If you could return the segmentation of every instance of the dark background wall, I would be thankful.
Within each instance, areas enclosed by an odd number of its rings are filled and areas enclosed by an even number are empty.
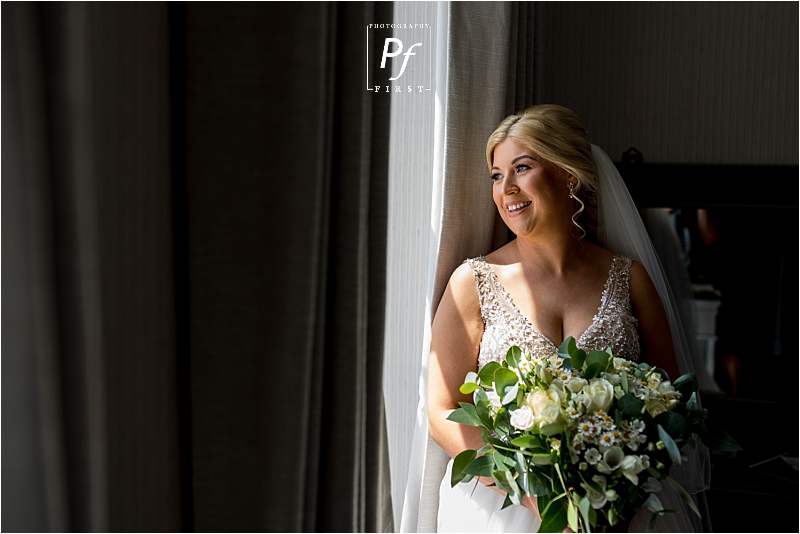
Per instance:
[[[787,2],[539,2],[536,15],[536,102],[558,102],[577,110],[593,137],[602,140],[605,150],[615,160],[632,144],[642,151],[649,162],[688,163],[796,164],[798,139],[798,42],[797,3]]]

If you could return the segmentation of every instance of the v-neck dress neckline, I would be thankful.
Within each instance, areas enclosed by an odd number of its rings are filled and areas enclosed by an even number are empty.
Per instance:
[[[502,283],[492,267],[486,260],[482,254],[479,258],[484,263],[494,282],[508,302],[511,307],[514,311],[529,327],[534,334],[538,336],[554,349],[558,350],[559,345],[556,345],[550,338],[543,334],[539,328],[521,311],[515,303],[513,298]],[[582,346],[583,338],[588,334],[601,318],[607,304],[610,291],[613,274],[617,259],[617,255],[613,253],[598,307],[590,323],[587,327],[576,339],[576,344]]]

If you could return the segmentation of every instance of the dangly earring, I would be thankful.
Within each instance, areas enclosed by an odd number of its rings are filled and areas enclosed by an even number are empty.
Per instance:
[[[575,187],[575,182],[569,181],[569,197],[574,199],[580,204],[580,208],[574,213],[571,218],[572,222],[581,232],[580,240],[586,236],[586,232],[581,225],[577,223],[576,218],[580,213],[584,211],[584,204],[579,197],[574,194]]]

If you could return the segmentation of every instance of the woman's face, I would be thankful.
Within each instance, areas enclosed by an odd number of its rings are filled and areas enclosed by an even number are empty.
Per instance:
[[[570,209],[572,205],[568,190],[567,172],[542,159],[530,149],[511,138],[507,138],[495,147],[491,175],[494,202],[506,224],[517,236],[543,232],[559,228],[569,224]],[[510,211],[510,208],[517,207],[520,203],[528,204],[520,210]]]

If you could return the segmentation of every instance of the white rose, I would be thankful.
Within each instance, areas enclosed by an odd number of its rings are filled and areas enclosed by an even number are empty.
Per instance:
[[[559,402],[560,404],[562,394],[561,389],[559,386],[561,382],[557,380],[549,386],[548,391],[548,396],[555,402]]]
[[[534,415],[528,406],[524,406],[516,410],[511,411],[511,416],[510,421],[511,425],[520,430],[527,430],[533,427],[534,423]]]
[[[566,386],[573,394],[579,393],[587,383],[585,379],[578,377],[574,377],[567,381]]]
[[[585,391],[591,402],[592,411],[600,410],[605,411],[609,408],[614,398],[614,390],[613,385],[603,378],[598,378],[591,381]]]
[[[526,398],[526,403],[533,411],[537,416],[540,414],[544,406],[553,402],[552,401],[547,392],[541,389],[536,389],[528,394]]]
[[[548,424],[555,423],[559,419],[560,415],[560,410],[559,405],[553,402],[543,407],[540,415],[537,416],[541,419],[541,424]]]

